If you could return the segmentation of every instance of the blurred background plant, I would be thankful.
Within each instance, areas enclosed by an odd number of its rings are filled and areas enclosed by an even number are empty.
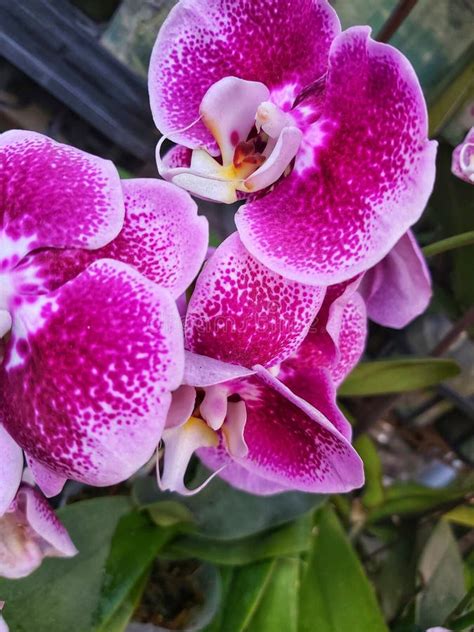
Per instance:
[[[199,496],[187,499],[157,492],[153,476],[143,472],[127,485],[99,491],[70,484],[57,502],[60,514],[81,554],[72,560],[48,560],[31,577],[15,582],[0,579],[0,598],[7,602],[4,613],[12,632],[151,632],[162,629],[216,632],[419,632],[438,625],[457,631],[474,630],[474,202],[473,188],[451,175],[451,152],[474,123],[474,6],[470,0],[332,0],[344,25],[370,23],[377,37],[400,48],[414,64],[429,103],[431,135],[440,141],[437,181],[427,210],[415,231],[429,261],[435,293],[428,311],[400,332],[372,325],[364,361],[340,388],[340,402],[354,426],[356,446],[365,463],[367,482],[361,493],[330,498],[292,492],[262,499],[239,492],[216,479]],[[167,0],[26,0],[16,3],[0,0],[0,131],[18,127],[41,132],[115,161],[123,177],[157,176],[153,153],[158,137],[149,112],[146,84],[147,61],[160,26],[174,2]],[[214,246],[233,230],[233,208],[200,202],[201,210],[210,220]],[[198,482],[206,474],[196,463],[193,476]]]

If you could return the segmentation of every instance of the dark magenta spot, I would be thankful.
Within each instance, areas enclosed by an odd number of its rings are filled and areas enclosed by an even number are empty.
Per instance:
[[[238,144],[239,140],[239,135],[237,131],[235,130],[231,131],[230,140],[233,146],[235,146]]]

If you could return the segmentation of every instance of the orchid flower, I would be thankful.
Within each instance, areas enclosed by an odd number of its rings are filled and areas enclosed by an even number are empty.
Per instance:
[[[172,10],[160,30],[152,55],[149,74],[150,101],[155,123],[164,136],[157,149],[158,166],[162,176],[202,198],[226,202],[247,198],[236,214],[236,223],[243,244],[254,257],[282,276],[303,283],[326,286],[347,280],[377,264],[420,217],[434,184],[436,144],[427,140],[427,110],[419,82],[408,60],[393,47],[371,40],[369,27],[353,27],[341,33],[338,18],[326,0],[259,0],[181,0]],[[179,145],[162,159],[161,148],[166,137]]]
[[[158,469],[160,487],[184,494],[193,493],[185,487],[183,480],[189,460],[195,451],[208,467],[235,486],[255,494],[267,494],[292,489],[313,492],[344,492],[363,485],[362,462],[350,443],[351,427],[335,403],[335,388],[358,360],[365,346],[366,316],[364,301],[355,291],[358,282],[329,288],[327,293],[315,286],[298,284],[262,266],[245,248],[236,232],[218,247],[199,276],[187,310],[185,325],[185,343],[188,350],[183,385],[175,393],[163,436],[164,448],[163,472]]]
[[[45,557],[72,557],[78,552],[65,529],[41,494],[29,485],[22,484],[14,500],[4,515],[0,519],[0,576],[12,579],[22,578],[30,574],[39,567]]]
[[[5,604],[5,602],[1,601],[0,602],[0,632],[9,632],[9,628],[4,619],[1,613]]]
[[[368,317],[375,322],[386,327],[403,328],[416,317],[425,311],[431,299],[432,294],[430,273],[424,257],[417,243],[412,231],[408,231],[379,263],[364,274],[359,287],[359,291],[366,303]]]
[[[196,274],[206,254],[208,231],[206,219],[197,217],[196,206],[187,194],[172,185],[154,180],[131,180],[121,183],[114,164],[31,132],[13,131],[0,135],[1,186],[0,217],[0,419],[0,517],[9,507],[19,486],[23,465],[23,450],[36,482],[47,496],[58,494],[67,478],[94,485],[110,485],[128,478],[152,456],[154,447],[161,436],[173,391],[181,383],[184,365],[182,325],[175,301]]]
[[[463,142],[455,148],[452,158],[452,170],[453,174],[465,181],[474,184],[474,127],[472,127],[467,134]]]

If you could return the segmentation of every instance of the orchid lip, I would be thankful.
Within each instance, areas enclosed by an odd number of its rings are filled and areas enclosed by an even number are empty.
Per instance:
[[[268,188],[287,172],[301,144],[302,134],[290,115],[268,100],[270,94],[268,88],[263,84],[231,77],[226,77],[212,85],[202,99],[200,110],[200,116],[186,128],[162,137],[157,148],[158,169],[162,177],[202,198],[231,204],[237,200],[237,192],[252,193]],[[192,152],[190,167],[167,167],[161,157],[161,149],[166,138],[190,129],[201,120],[214,137],[220,151],[220,158],[216,159],[203,148],[195,148]]]

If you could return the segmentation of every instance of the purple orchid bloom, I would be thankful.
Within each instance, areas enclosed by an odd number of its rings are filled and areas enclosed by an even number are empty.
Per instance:
[[[431,276],[423,254],[418,245],[412,231],[408,231],[379,263],[364,274],[358,290],[366,302],[368,318],[381,325],[398,329],[404,327],[415,318],[425,311],[431,299],[432,293]]]
[[[164,136],[180,145],[162,160],[158,146],[158,164],[162,176],[202,198],[230,202],[244,197],[247,202],[237,212],[236,223],[243,244],[254,257],[282,276],[303,283],[326,286],[347,280],[379,263],[419,218],[434,185],[436,144],[427,140],[427,110],[419,82],[408,60],[393,47],[371,40],[369,27],[353,27],[341,33],[338,18],[326,0],[260,0],[182,0],[172,9],[158,36],[151,59],[149,78],[150,101],[155,123]]]
[[[463,180],[471,184],[474,184],[474,126],[468,132],[463,142],[455,148],[452,158],[452,173]]]
[[[185,325],[187,356],[184,383],[174,396],[163,438],[165,448],[163,470],[159,475],[160,487],[184,494],[192,493],[184,486],[183,479],[190,458],[195,451],[208,467],[235,486],[255,494],[268,494],[293,489],[311,492],[344,492],[363,485],[362,461],[350,444],[351,427],[336,405],[335,396],[336,387],[359,359],[364,347],[366,331],[366,315],[364,301],[355,291],[358,281],[327,289],[327,293],[315,286],[299,284],[283,277],[265,267],[246,250],[235,232],[218,247],[199,276],[187,310]]]
[[[78,552],[64,527],[60,522],[53,511],[40,493],[28,485],[22,484],[14,500],[7,511],[0,519],[0,576],[12,579],[22,578],[30,574],[39,567],[45,557],[72,557]]]
[[[184,366],[182,325],[175,301],[197,273],[206,254],[208,234],[207,220],[197,216],[197,207],[186,193],[167,183],[154,180],[129,180],[122,183],[113,164],[31,132],[13,131],[0,135],[2,194],[0,209],[0,449],[0,516],[9,508],[21,480],[24,452],[35,480],[47,497],[59,493],[67,478],[94,485],[110,485],[128,478],[152,456],[154,447],[161,436],[173,391],[181,384]]]

